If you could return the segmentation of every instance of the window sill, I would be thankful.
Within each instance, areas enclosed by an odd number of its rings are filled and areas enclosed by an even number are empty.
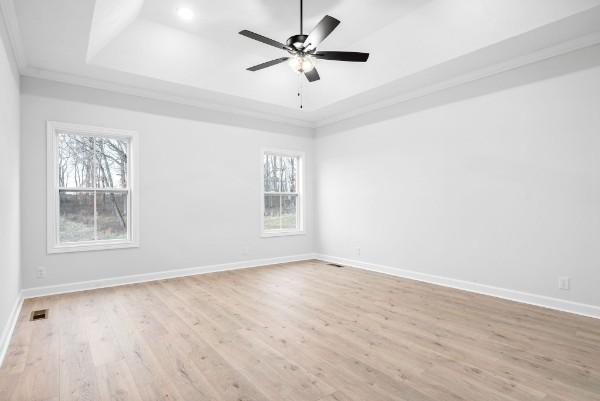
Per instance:
[[[281,237],[288,236],[292,236],[305,235],[306,233],[305,231],[301,231],[296,230],[292,231],[271,231],[263,232],[261,235],[262,238]]]
[[[67,245],[57,245],[49,247],[47,251],[49,255],[50,254],[80,252],[99,251],[116,249],[135,248],[139,247],[139,243],[134,241],[120,241],[116,242],[112,241],[111,242],[91,243],[82,243]]]

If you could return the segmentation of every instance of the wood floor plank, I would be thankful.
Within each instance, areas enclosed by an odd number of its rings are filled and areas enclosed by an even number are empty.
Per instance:
[[[22,373],[18,375],[18,380],[14,382],[15,387],[11,400],[38,401],[58,399],[60,391],[60,379],[59,372],[60,362],[59,358],[60,342],[60,328],[58,321],[60,306],[58,297],[48,297],[31,300],[21,312],[20,320],[23,324],[16,329],[31,327],[31,331],[25,334],[29,339],[26,362]],[[32,310],[47,308],[53,310],[53,319],[29,321],[29,316]],[[20,332],[16,331],[15,336],[19,336]]]
[[[139,394],[144,401],[184,401],[173,382],[169,380],[152,352],[152,347],[158,345],[154,343],[148,344],[142,336],[142,331],[136,326],[135,321],[128,313],[124,305],[127,301],[125,294],[130,290],[132,286],[124,286],[112,290],[111,296],[106,298],[103,303],[105,313],[110,321],[116,338],[123,353],[125,362],[131,373]]]
[[[317,260],[166,280],[25,300],[4,364],[0,369],[0,401],[56,401],[79,400],[102,401],[367,401],[600,401],[600,320],[356,269],[335,267]],[[50,308],[49,320],[29,321],[31,310]]]
[[[104,363],[96,368],[96,381],[98,385],[99,396],[99,400],[104,401],[142,401],[130,371],[125,361],[122,359],[115,362],[110,362]]]

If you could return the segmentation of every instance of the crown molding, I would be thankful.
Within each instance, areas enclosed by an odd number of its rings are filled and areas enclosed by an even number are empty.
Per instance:
[[[315,138],[352,130],[358,127],[373,124],[457,102],[477,97],[489,95],[513,88],[555,78],[591,68],[596,68],[600,66],[600,44],[560,55],[482,78],[446,88],[385,107],[380,108],[342,120],[331,124],[316,128]]]
[[[333,126],[346,122],[359,120],[377,112],[399,104],[406,103],[491,77],[499,75],[584,49],[600,45],[600,32],[596,32],[530,53],[497,63],[446,79],[429,84],[419,85],[410,90],[403,90],[398,83],[392,83],[354,97],[337,106],[342,111],[334,112],[329,106],[319,110],[307,113],[307,121],[283,116],[274,113],[253,111],[241,107],[209,102],[189,96],[183,96],[161,91],[129,86],[77,75],[30,67],[21,68],[22,76],[101,90],[111,92],[194,107],[239,116],[303,128],[311,135],[319,134]],[[428,77],[421,78],[417,75],[428,75],[428,71],[404,79],[403,83],[412,80],[426,81]],[[368,104],[352,106],[354,101]],[[445,66],[441,65],[437,69],[441,70]],[[368,99],[363,99],[367,95]]]
[[[62,82],[55,80],[34,77],[23,75],[20,81],[20,91],[23,96],[27,95],[44,98],[51,98],[71,102],[82,103],[111,108],[197,121],[213,124],[223,125],[279,134],[306,137],[314,137],[314,129],[298,126],[283,122],[278,122],[232,113],[228,111],[218,111],[204,108],[194,105],[143,96],[127,94],[120,91],[101,89],[81,85]]]
[[[11,0],[0,0],[0,15],[3,20],[12,53],[20,73],[27,65],[27,60],[22,38],[21,35],[17,16],[13,1]]]
[[[600,44],[600,32],[592,34],[564,43],[496,64],[429,85],[393,96],[366,105],[315,121],[317,129],[363,115],[401,103],[421,98],[425,96],[501,74],[550,59]]]
[[[315,123],[291,117],[283,116],[275,113],[249,110],[242,107],[214,102],[209,102],[202,99],[156,90],[148,89],[101,80],[89,77],[27,66],[21,72],[22,76],[41,80],[58,82],[65,84],[94,89],[120,94],[186,106],[191,106],[200,109],[213,111],[230,115],[276,123],[285,126],[304,129],[310,135],[314,134]]]
[[[408,102],[484,79],[502,74],[600,44],[600,5],[507,39],[424,70],[322,108],[314,113],[317,127],[317,131],[350,120],[356,121],[359,116],[366,116],[398,104]]]

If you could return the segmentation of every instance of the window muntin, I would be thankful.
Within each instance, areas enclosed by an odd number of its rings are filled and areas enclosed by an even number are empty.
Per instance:
[[[132,174],[133,142],[137,135],[133,132],[49,122],[48,127],[49,149],[49,170],[53,175],[49,176],[48,239],[48,249],[50,253],[83,250],[108,249],[115,247],[137,246],[137,232],[132,225],[132,209],[137,213],[137,208],[133,205]]]
[[[301,215],[302,209],[301,189],[302,167],[302,155],[292,152],[264,151],[263,156],[263,199],[262,230],[265,235],[279,235],[298,233],[303,231]]]

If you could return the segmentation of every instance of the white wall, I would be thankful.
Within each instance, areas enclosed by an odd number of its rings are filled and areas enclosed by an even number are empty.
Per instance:
[[[316,199],[319,251],[323,254],[596,305],[600,302],[600,67],[575,73],[423,111],[317,139],[315,168],[318,173]],[[572,291],[558,291],[558,276],[571,276]]]
[[[3,342],[8,331],[9,320],[18,298],[20,286],[20,264],[19,201],[19,77],[16,70],[2,24],[2,15],[0,15],[0,184],[0,330],[0,360],[2,351]]]
[[[24,288],[60,284],[247,260],[313,253],[316,249],[323,254],[600,306],[600,246],[600,176],[600,68],[588,68],[600,59],[584,51],[572,60],[557,57],[514,76],[500,76],[501,86],[481,80],[462,87],[458,96],[435,94],[436,101],[407,102],[392,119],[355,128],[347,128],[364,117],[358,116],[332,128],[318,128],[319,137],[314,141],[303,127],[289,128],[285,123],[243,118],[229,121],[227,114],[169,105],[160,102],[28,78],[22,80],[21,202],[22,206],[22,271]],[[47,256],[45,242],[45,120],[52,120],[138,130],[141,142],[141,248]],[[264,146],[307,151],[307,236],[259,239],[260,179],[259,149]],[[572,277],[572,289],[568,292],[557,289],[558,276]],[[37,266],[47,267],[48,278],[40,280],[34,277]],[[387,118],[394,108],[379,114],[376,118]],[[184,172],[177,180],[170,176],[175,170]],[[498,91],[507,82],[516,87]]]
[[[304,151],[307,156],[307,183],[312,182],[312,137],[292,135],[255,130],[85,103],[24,93],[22,97],[22,247],[23,288],[27,288],[91,280],[248,260],[305,254],[314,251],[311,187],[306,188],[307,235],[277,238],[260,238],[260,220],[261,146]],[[46,213],[46,153],[45,128],[46,120],[52,120],[135,130],[139,132],[141,201],[140,212],[140,248],[52,255],[46,255],[45,217]],[[38,266],[47,267],[47,279],[35,279],[35,271]]]

